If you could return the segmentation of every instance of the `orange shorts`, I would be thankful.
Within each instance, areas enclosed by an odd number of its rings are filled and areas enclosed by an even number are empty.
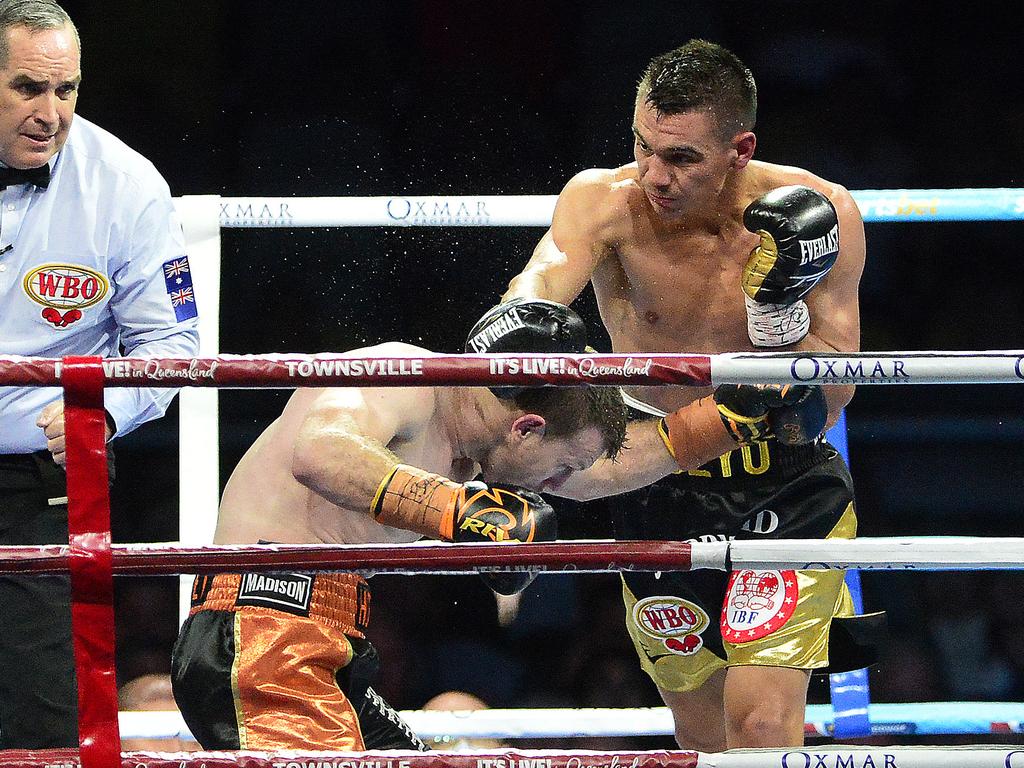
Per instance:
[[[364,579],[352,573],[303,574],[299,573],[254,574],[246,573],[197,578],[193,592],[193,606],[172,653],[172,676],[176,701],[190,729],[205,749],[281,750],[286,749],[357,751],[368,749],[425,749],[422,743],[369,685],[378,668],[376,653],[364,634],[368,622],[370,594]]]

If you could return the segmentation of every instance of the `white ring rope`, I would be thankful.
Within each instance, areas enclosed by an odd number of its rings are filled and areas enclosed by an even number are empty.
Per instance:
[[[439,711],[405,710],[398,713],[421,739],[511,739],[669,736],[674,733],[673,717],[668,707],[649,708],[602,708],[496,709],[469,711]],[[900,735],[926,735],[1024,733],[1024,703],[978,702],[932,702],[905,704],[870,704],[869,715],[873,734]],[[180,713],[173,711],[132,711],[119,714],[121,738],[183,739],[194,740]],[[823,737],[831,735],[834,711],[830,705],[808,705],[805,731]]]
[[[845,384],[955,384],[1024,383],[1024,350],[991,350],[987,351],[940,351],[872,352],[851,354],[807,353],[728,353],[711,355],[711,383],[754,384],[762,383]]]
[[[557,195],[435,195],[431,196],[326,197],[217,197],[220,227],[231,228],[324,227],[338,226],[363,227],[383,226],[424,227],[546,227],[550,224]],[[857,190],[850,191],[866,222],[962,221],[1024,219],[1024,188],[994,188],[990,189],[925,189]]]
[[[738,750],[728,753],[699,755],[696,768],[977,768],[1018,768],[1024,765],[1024,750],[992,745],[992,746],[945,747],[924,746],[914,747],[831,746],[784,750]]]
[[[825,540],[788,540],[734,541],[729,544],[729,568],[782,569],[941,570],[1024,570],[1024,538],[937,536],[916,537],[868,537],[852,540],[831,539]],[[697,556],[698,544],[694,544],[694,563],[698,562]]]

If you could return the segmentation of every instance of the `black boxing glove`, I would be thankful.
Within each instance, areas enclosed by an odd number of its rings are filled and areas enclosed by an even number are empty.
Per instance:
[[[748,318],[748,334],[755,347],[777,347],[798,342],[807,335],[810,323],[809,312],[803,299],[829,272],[839,255],[839,226],[837,213],[830,200],[820,192],[804,186],[787,186],[773,190],[752,203],[745,210],[743,219],[746,229],[759,235],[761,241],[751,252],[743,271],[742,282]]]
[[[578,354],[586,351],[587,335],[583,321],[576,312],[567,306],[549,300],[517,298],[493,307],[480,318],[468,334],[465,351],[471,353],[523,353]],[[491,391],[501,399],[512,399],[524,389],[520,387],[490,387]]]
[[[553,509],[540,495],[522,488],[506,488],[499,486],[488,486],[481,482],[474,481],[464,484],[463,501],[457,513],[453,539],[458,542],[479,541],[482,537],[497,541],[551,541],[557,539],[557,520]],[[518,594],[531,583],[539,572],[533,570],[480,572],[481,579],[495,592],[504,595]]]
[[[810,442],[817,438],[823,430],[827,419],[828,409],[822,387],[802,385],[727,385],[717,387],[713,395],[719,413],[727,429],[738,443],[745,444],[774,437],[781,443],[788,445],[798,445]]]
[[[554,510],[539,494],[525,489],[500,486],[491,486],[479,481],[471,481],[463,484],[455,507],[451,540],[460,543],[485,541],[529,543],[535,541],[548,541],[557,538],[557,524]]]
[[[777,441],[786,445],[799,445],[811,442],[820,436],[825,428],[828,415],[828,407],[823,388],[819,386],[808,386],[806,392],[794,402],[771,410],[767,416],[771,430]]]

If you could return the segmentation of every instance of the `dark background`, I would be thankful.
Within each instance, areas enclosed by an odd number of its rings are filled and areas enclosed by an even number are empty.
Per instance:
[[[84,78],[78,110],[153,160],[177,195],[274,196],[441,194],[556,194],[568,178],[585,167],[612,167],[631,160],[630,124],[635,83],[649,58],[698,35],[725,44],[750,66],[759,84],[758,159],[803,167],[850,188],[1024,187],[1024,91],[1019,84],[1022,12],[1005,4],[955,4],[947,15],[926,2],[672,2],[658,3],[434,2],[69,2],[65,4],[82,32]],[[543,232],[538,229],[336,229],[223,231],[221,349],[233,353],[338,351],[393,338],[456,352],[471,321],[493,303]],[[615,577],[547,577],[536,582],[512,626],[500,627],[489,593],[472,578],[376,578],[372,634],[386,662],[381,691],[399,708],[420,706],[431,694],[451,687],[475,692],[493,705],[625,706],[658,703],[652,684],[639,672],[622,625]],[[1006,386],[862,387],[849,408],[852,463],[863,535],[928,534],[1019,535],[1023,468],[1018,388]],[[1020,223],[870,224],[861,302],[865,350],[1020,348],[1024,306],[1019,263],[1024,224]],[[876,700],[1019,699],[1024,695],[1024,582],[1015,574],[866,574],[866,601],[891,613],[893,643],[872,677]],[[115,537],[123,542],[176,539],[176,410],[167,417],[119,441],[119,475],[114,502]],[[119,678],[165,669],[176,628],[175,584],[165,579],[120,581]],[[223,476],[282,406],[287,392],[226,392],[222,394]],[[565,516],[581,533],[596,528],[596,514],[571,508]],[[589,293],[579,304],[595,330],[599,327]]]

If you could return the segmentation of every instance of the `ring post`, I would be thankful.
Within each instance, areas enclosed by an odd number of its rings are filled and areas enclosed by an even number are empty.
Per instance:
[[[72,633],[78,690],[79,742],[82,768],[120,768],[121,762],[114,657],[114,619],[108,471],[105,442],[105,415],[103,399],[104,372],[99,357],[66,357],[63,362],[61,378],[64,389],[69,529]]]

